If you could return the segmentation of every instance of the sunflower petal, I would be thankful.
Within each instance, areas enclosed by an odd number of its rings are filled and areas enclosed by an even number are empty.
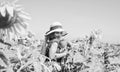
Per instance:
[[[2,28],[1,30],[1,34],[3,35],[4,34],[4,30]]]
[[[15,5],[16,8],[22,8],[22,5]]]
[[[4,29],[4,33],[6,36],[7,32],[7,29]]]
[[[30,14],[26,12],[22,11],[21,12],[22,14],[27,15],[29,16]]]
[[[24,23],[27,27],[29,24],[30,23],[24,22]]]
[[[11,3],[14,4],[19,0],[15,0]]]
[[[20,34],[22,29],[20,26],[21,25],[17,25],[15,26],[16,28],[16,32],[17,30],[18,34]]]
[[[11,40],[14,38],[14,36],[13,38],[14,34],[9,32],[10,37],[8,38]]]
[[[1,34],[1,30],[3,29],[0,29],[0,36]]]
[[[27,20],[30,20],[31,18],[22,14],[19,14],[19,16]]]
[[[2,39],[1,29],[0,32],[0,39]]]
[[[20,25],[18,22],[16,25],[15,23],[15,27],[19,30],[21,30]]]
[[[2,16],[5,17],[6,13],[5,10],[7,9],[5,7],[1,7],[1,10],[0,11]]]
[[[20,24],[25,30],[27,28],[27,24],[24,23],[20,23]]]
[[[10,39],[14,38],[15,33],[13,27],[10,27],[12,28],[8,29],[12,31],[9,31],[10,37]]]
[[[2,8],[3,7],[0,7],[0,13]]]
[[[7,38],[7,34],[8,32],[7,33],[8,29],[7,28],[5,31],[5,35]]]
[[[15,34],[14,33],[14,29],[13,26],[9,29],[11,29],[11,33]]]
[[[4,33],[5,35],[4,39],[6,42],[7,38],[6,40],[7,34],[7,29],[4,29]]]
[[[16,23],[21,23],[25,21],[23,18],[18,17],[16,21],[18,22]]]
[[[9,33],[10,31],[12,34],[13,31],[11,26],[9,29]]]
[[[22,11],[24,9],[22,8],[16,8],[16,11]]]
[[[10,33],[8,28],[7,31],[7,37],[10,41],[11,36],[10,38]]]
[[[15,27],[15,26],[12,27],[14,31],[15,36],[16,34],[17,36],[18,32]]]
[[[9,6],[7,6],[7,10],[10,16],[13,17],[13,13],[14,11],[13,7]]]

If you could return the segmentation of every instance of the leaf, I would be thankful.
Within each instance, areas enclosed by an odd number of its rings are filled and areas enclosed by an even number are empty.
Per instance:
[[[42,72],[42,67],[39,63],[35,62],[33,64],[36,72]]]
[[[4,54],[4,53],[0,51],[0,57],[7,66],[8,64],[8,59],[7,58]]]

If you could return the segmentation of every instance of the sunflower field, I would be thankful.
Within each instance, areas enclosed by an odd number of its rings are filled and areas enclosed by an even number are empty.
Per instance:
[[[120,44],[113,44],[107,43],[100,41],[100,31],[95,31],[91,32],[90,36],[82,37],[84,38],[79,38],[71,40],[68,41],[67,50],[69,51],[69,55],[66,56],[62,59],[61,64],[61,70],[59,71],[55,68],[54,64],[51,59],[45,56],[43,52],[44,48],[45,41],[44,40],[36,39],[35,35],[27,29],[28,23],[26,22],[30,19],[28,14],[25,12],[23,10],[20,5],[15,5],[14,3],[4,2],[0,4],[0,72],[116,72],[120,72]],[[21,30],[25,31],[25,35],[21,34]],[[47,58],[48,62],[45,61]]]
[[[63,59],[62,62],[62,68],[61,72],[119,72],[120,70],[120,60],[119,62],[120,54],[120,44],[112,44],[100,42],[99,40],[94,40],[92,44],[90,44],[90,37],[88,38],[80,38],[75,40],[71,40],[70,42],[70,46],[68,47],[70,54]],[[29,35],[32,33],[27,33],[30,34],[25,37],[21,37],[15,45],[15,43],[8,45],[9,44],[0,43],[1,44],[0,51],[0,72],[56,72],[53,65],[51,60],[42,54],[42,48],[44,44],[44,40],[39,40],[34,38],[34,35]],[[45,59],[49,59],[49,63],[47,63],[46,64]]]

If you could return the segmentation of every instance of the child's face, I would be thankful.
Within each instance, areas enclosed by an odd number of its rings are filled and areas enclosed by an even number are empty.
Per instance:
[[[62,32],[56,32],[54,33],[55,37],[60,38],[62,37]]]

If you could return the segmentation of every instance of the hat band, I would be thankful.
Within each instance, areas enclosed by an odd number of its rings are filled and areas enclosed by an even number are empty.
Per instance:
[[[55,27],[51,27],[50,30],[50,31],[53,30],[60,28],[62,28],[62,26],[53,26]]]

